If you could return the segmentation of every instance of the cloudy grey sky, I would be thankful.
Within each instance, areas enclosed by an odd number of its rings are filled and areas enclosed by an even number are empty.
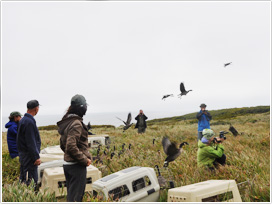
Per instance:
[[[2,2],[2,93],[2,116],[8,116],[13,110],[26,111],[26,103],[32,99],[37,99],[42,106],[38,115],[62,114],[69,105],[71,97],[76,94],[81,94],[85,96],[89,105],[88,113],[117,112],[135,112],[143,108],[145,112],[172,113],[177,115],[198,111],[200,103],[206,103],[209,110],[226,108],[265,105],[270,105],[270,24],[270,10],[271,2],[166,2],[89,2]],[[194,90],[180,99],[176,98],[179,93],[179,85],[182,80],[185,84],[185,88]],[[174,94],[175,97],[161,101],[163,94]],[[230,66],[224,68],[223,63],[232,62]]]

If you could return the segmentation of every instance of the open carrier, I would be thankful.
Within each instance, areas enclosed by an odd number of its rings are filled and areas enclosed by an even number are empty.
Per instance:
[[[55,192],[55,196],[59,197],[67,194],[66,181],[64,173],[63,167],[54,167],[52,168],[48,168],[44,169],[41,185],[40,191],[45,192]],[[99,169],[91,165],[87,167],[86,185],[85,192],[92,191],[93,182],[94,182],[102,177],[101,175],[101,171],[97,170]]]
[[[236,183],[235,180],[209,180],[207,181],[206,181],[189,185],[175,188],[171,189],[168,190],[168,202],[242,202],[238,188]]]
[[[144,167],[134,166],[117,172],[109,175],[100,179],[93,183],[93,195],[103,197],[104,201],[110,199],[115,201],[128,202],[154,202],[158,201],[159,197],[159,192],[160,188],[156,174],[153,168],[148,167]]]

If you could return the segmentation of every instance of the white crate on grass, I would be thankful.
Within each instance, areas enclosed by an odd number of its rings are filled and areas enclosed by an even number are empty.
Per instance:
[[[41,162],[44,163],[44,162],[48,162],[56,160],[62,160],[64,159],[64,155],[60,155],[46,154],[39,154],[40,156]]]
[[[168,190],[168,202],[242,202],[238,188],[236,183],[235,180],[207,180],[209,181],[204,181],[202,182],[184,186],[171,189]]]
[[[159,192],[160,188],[156,174],[153,168],[148,167],[144,167],[134,166],[117,172],[102,178],[93,183],[93,192],[94,196],[100,196],[107,200],[107,199],[111,199],[120,201],[125,202],[154,202],[158,201],[159,197]]]
[[[42,184],[40,189],[43,193],[46,189],[46,192],[55,192],[55,196],[61,196],[65,194],[66,195],[67,194],[66,181],[64,173],[63,167],[57,167],[53,168],[50,168],[44,169],[44,171],[42,179]],[[97,170],[99,169],[91,165],[87,167],[86,185],[85,192],[90,191],[92,191],[92,187],[93,183],[94,182],[102,177],[101,175],[101,171]]]
[[[60,155],[64,155],[64,152],[61,150],[60,145],[55,145],[57,146],[51,146],[47,147],[40,151],[41,154],[49,154]]]
[[[91,137],[88,137],[88,143],[90,148],[95,148],[99,146],[100,145],[109,145],[111,143],[109,135],[103,134],[101,135],[91,135]]]
[[[63,158],[62,160],[57,160],[41,163],[38,167],[38,184],[40,184],[42,179],[43,174],[45,169],[55,167],[62,167],[64,162]]]

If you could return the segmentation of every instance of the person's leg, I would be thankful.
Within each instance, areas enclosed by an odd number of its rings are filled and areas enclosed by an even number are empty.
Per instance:
[[[68,180],[69,182],[66,181],[67,189],[67,202],[82,202],[83,196],[85,191],[86,183],[86,175],[87,173],[86,168],[87,167],[76,164],[74,165],[64,165],[65,175],[66,176],[68,176]]]
[[[197,141],[201,140],[203,136],[202,133],[202,131],[199,131],[198,134]]]
[[[226,162],[226,155],[224,154],[223,153],[222,157],[218,158],[217,157],[213,163],[215,167],[218,167],[218,164],[222,164],[220,165],[224,166]]]

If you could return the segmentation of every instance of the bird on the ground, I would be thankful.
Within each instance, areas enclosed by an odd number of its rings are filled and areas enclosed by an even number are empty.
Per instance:
[[[132,145],[130,143],[128,149],[130,150]]]
[[[170,141],[167,137],[163,137],[162,143],[164,151],[167,156],[167,158],[166,158],[163,166],[166,167],[168,167],[169,162],[171,162],[175,160],[181,153],[183,151],[182,147],[186,144],[188,145],[188,143],[186,142],[182,142],[179,146],[179,148],[178,149],[176,143]]]
[[[235,136],[239,135],[238,131],[231,125],[230,126],[229,131]]]
[[[158,165],[155,165],[156,170],[157,168],[158,176],[158,181],[161,188],[166,186],[167,182],[165,178],[162,176],[161,175]]]
[[[155,138],[154,137],[152,141],[153,145],[154,147],[155,142]]]
[[[186,91],[184,85],[184,84],[182,81],[180,84],[180,89],[181,93],[177,96],[181,96],[179,97],[180,99],[182,95],[187,95],[188,92],[193,91],[191,90]]]
[[[224,67],[228,66],[233,62],[228,62],[230,63],[226,63],[225,62]]]
[[[111,160],[115,154],[113,151],[111,154]]]
[[[123,150],[119,151],[118,156],[119,156],[124,153],[125,149],[124,151],[125,143],[123,143],[122,145],[122,149]]]
[[[169,97],[171,97],[169,96],[173,97],[173,94],[166,94],[168,95],[164,95],[162,99],[163,100],[164,100]]]
[[[129,128],[129,126],[130,128],[133,123],[131,123],[132,118],[131,113],[129,113],[127,119],[127,121],[126,122],[121,119],[117,117],[116,118],[122,121],[125,125],[123,128],[123,132]]]

